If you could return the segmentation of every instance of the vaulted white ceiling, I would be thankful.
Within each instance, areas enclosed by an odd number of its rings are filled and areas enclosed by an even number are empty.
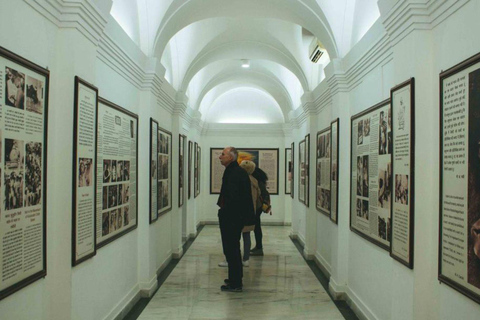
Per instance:
[[[324,78],[323,70],[330,60],[343,57],[361,38],[380,16],[376,0],[136,0],[114,0],[111,13],[125,31],[147,56],[158,58],[166,70],[165,77],[175,90],[185,93],[189,99],[189,107],[200,111],[205,122],[230,123],[277,123],[287,121],[289,112],[299,107],[301,96],[306,92],[314,90]],[[317,63],[312,63],[309,58],[309,45],[316,38],[321,42],[327,51]],[[249,59],[250,65],[249,69],[241,68],[242,59]]]

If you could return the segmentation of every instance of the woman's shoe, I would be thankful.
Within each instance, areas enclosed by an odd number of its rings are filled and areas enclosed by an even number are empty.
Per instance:
[[[262,256],[264,255],[263,250],[264,249],[260,249],[256,248],[250,251],[250,253],[251,256]]]

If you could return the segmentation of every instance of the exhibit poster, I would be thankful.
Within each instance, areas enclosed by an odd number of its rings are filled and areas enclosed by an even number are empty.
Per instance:
[[[188,187],[187,185],[188,193],[188,198],[189,200],[191,196],[192,180],[192,165],[193,149],[193,145],[192,141],[189,141],[188,144]]]
[[[137,227],[138,216],[137,189],[138,173],[137,169],[138,157],[138,116],[127,110],[104,99],[99,98],[98,109],[97,156],[97,194],[96,227],[97,247],[102,247]]]
[[[97,127],[98,101],[98,89],[77,76],[76,75],[75,80],[74,105],[74,131],[73,154],[72,221],[72,265],[74,266],[92,257],[96,254],[96,225],[95,221],[96,213],[96,172],[95,167],[96,161]]]
[[[158,200],[157,196],[158,190],[157,180],[158,172],[158,140],[157,136],[158,132],[158,122],[152,118],[150,118],[150,159],[151,163],[150,168],[150,205],[149,222],[151,223],[155,222],[158,218]]]
[[[291,168],[290,175],[291,173],[290,184],[290,193],[292,200],[294,197],[294,189],[295,173],[294,175],[295,154],[294,149],[295,151],[295,145],[293,141],[291,144],[291,165],[290,170]]]
[[[199,186],[199,156],[198,152],[199,148],[198,149],[198,145],[195,141],[194,146],[194,198],[196,198],[198,194],[197,193]]]
[[[413,270],[414,230],[414,154],[415,149],[414,140],[414,131],[415,127],[414,114],[414,79],[412,78],[407,81],[391,89],[392,126],[393,130],[393,161],[392,172],[394,191],[394,199],[392,202],[391,242],[390,255],[395,259]]]
[[[197,147],[196,159],[197,163],[197,181],[196,186],[195,197],[196,197],[200,194],[201,178],[201,148],[198,144]]]
[[[292,168],[292,149],[290,148],[286,148],[285,151],[285,194],[290,194],[291,192]]]
[[[330,172],[331,168],[331,131],[329,127],[317,133],[316,148],[316,207],[318,211],[330,217],[331,203],[331,176]]]
[[[266,187],[270,195],[277,195],[279,187],[278,183],[279,167],[279,149],[263,148],[237,148],[238,154],[237,162],[240,164],[243,160],[250,160],[254,162],[256,166],[264,171],[267,175],[268,179]],[[224,148],[210,148],[210,194],[219,194],[221,188],[223,173],[225,169],[221,164],[219,158]]]
[[[157,171],[157,216],[164,214],[172,209],[172,133],[160,127],[158,127],[157,136]]]
[[[301,203],[305,203],[305,189],[306,183],[305,152],[306,152],[305,147],[305,140],[301,140],[299,144],[299,187],[298,185],[299,193],[299,200]]]
[[[184,200],[184,196],[185,190],[184,186],[185,182],[184,171],[184,160],[185,146],[186,136],[180,134],[179,137],[179,173],[178,196],[179,194],[178,205],[179,207],[183,206]]]
[[[5,49],[0,47],[0,191],[1,198],[0,207],[0,300],[46,275],[46,196],[47,140],[49,71]]]
[[[331,168],[330,170],[331,174],[331,184],[330,188],[331,192],[331,204],[330,217],[333,222],[338,223],[338,208],[339,194],[338,190],[339,186],[339,139],[340,119],[338,118],[332,122],[330,127],[331,135],[331,143],[330,141],[331,149],[331,162],[330,160]]]
[[[350,215],[350,229],[359,235],[386,250],[390,249],[391,236],[390,232],[392,191],[392,136],[390,99],[388,99],[351,118],[351,192]]]
[[[310,134],[305,135],[305,187],[304,185],[305,191],[305,200],[304,204],[308,207],[309,207],[309,198],[310,200],[309,193],[309,187],[310,187],[309,183],[310,171]]]
[[[439,279],[480,304],[480,53],[440,74],[440,122],[441,126],[440,149],[440,217],[439,260]]]

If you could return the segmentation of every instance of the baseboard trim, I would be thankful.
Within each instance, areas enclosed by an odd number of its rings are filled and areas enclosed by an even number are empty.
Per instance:
[[[140,297],[143,298],[151,298],[158,287],[158,282],[156,274],[150,281],[148,284],[147,282],[145,286],[141,284],[140,286],[141,288],[140,293]]]
[[[329,291],[334,300],[348,301],[346,300],[348,300],[346,290],[347,292],[347,288],[348,287],[337,284],[334,278],[330,276],[329,279]]]
[[[112,310],[103,320],[120,320],[124,318],[141,298],[141,296],[138,284],[136,284],[130,291]]]
[[[349,288],[347,287],[346,297],[346,301],[347,303],[360,320],[379,320],[379,318],[375,316],[368,306]]]
[[[314,260],[316,264],[319,268],[324,274],[327,278],[331,279],[331,265],[317,252],[315,255],[313,260]]]

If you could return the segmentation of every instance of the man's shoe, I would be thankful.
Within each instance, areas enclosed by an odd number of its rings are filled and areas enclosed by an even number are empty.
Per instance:
[[[226,285],[230,284],[230,280],[227,278],[228,279],[224,279],[224,282]]]
[[[263,250],[264,249],[254,249],[250,251],[250,255],[253,256],[262,256],[264,255]]]
[[[243,268],[244,267],[249,267],[249,260],[245,260],[247,261],[242,261]]]
[[[218,266],[223,267],[228,267],[228,262],[227,261],[223,261],[219,263],[218,262]]]
[[[229,285],[222,285],[221,287],[221,291],[234,292],[243,292],[243,290],[242,286],[237,287],[233,287],[228,284]]]

